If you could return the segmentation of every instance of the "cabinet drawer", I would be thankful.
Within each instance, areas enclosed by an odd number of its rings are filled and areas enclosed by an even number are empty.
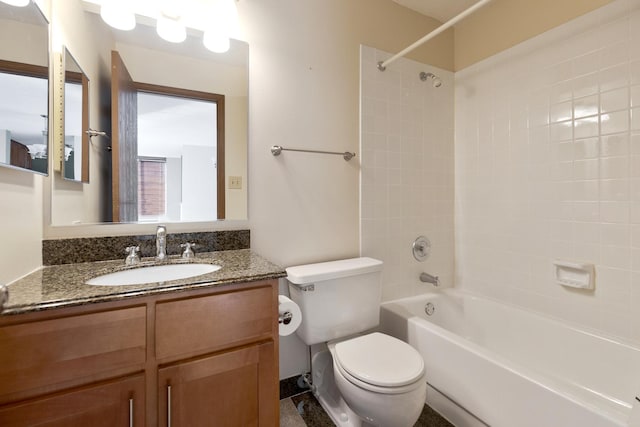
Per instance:
[[[271,286],[201,297],[158,303],[156,307],[156,358],[164,360],[186,357],[214,351],[262,339],[271,338],[275,319],[275,310],[273,292]]]
[[[146,358],[146,307],[130,308],[0,327],[0,398],[0,402],[51,391],[104,378],[110,374],[142,369]]]

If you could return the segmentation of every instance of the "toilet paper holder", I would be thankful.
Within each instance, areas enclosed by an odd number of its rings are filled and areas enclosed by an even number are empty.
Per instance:
[[[280,315],[278,321],[279,325],[280,324],[288,325],[292,321],[293,315],[290,311],[286,311]]]

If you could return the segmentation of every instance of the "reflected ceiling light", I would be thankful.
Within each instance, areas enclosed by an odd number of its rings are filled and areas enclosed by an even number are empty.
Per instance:
[[[228,36],[222,31],[214,29],[206,30],[203,37],[203,43],[206,48],[211,51],[217,53],[223,53],[228,51],[230,47],[230,40]]]
[[[135,15],[131,12],[119,1],[111,1],[109,2],[105,2],[101,5],[100,14],[103,20],[112,27],[121,30],[128,31],[134,29],[136,24]]]
[[[0,0],[2,2],[12,6],[22,7],[27,6],[30,2],[30,0]]]
[[[236,31],[238,26],[238,21],[237,10],[235,0],[216,0],[213,4],[210,20],[204,34],[203,41],[204,45],[207,49],[216,53],[223,53],[229,50],[230,46],[230,38],[232,31]]]
[[[175,15],[168,14],[162,11],[157,20],[157,26],[156,30],[158,35],[165,40],[174,43],[178,43],[183,42],[186,38],[186,27],[179,22],[180,17]]]

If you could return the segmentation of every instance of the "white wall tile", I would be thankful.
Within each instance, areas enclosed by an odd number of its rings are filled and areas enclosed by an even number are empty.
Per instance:
[[[389,66],[383,74],[377,71],[372,75],[369,69],[371,61],[361,61],[361,80],[372,79],[385,84],[362,84],[362,113],[361,150],[363,154],[361,180],[361,254],[380,259],[384,262],[383,283],[383,299],[387,300],[422,293],[426,286],[417,280],[422,270],[439,276],[444,286],[453,286],[453,199],[454,154],[453,131],[454,122],[453,97],[453,73],[403,58]],[[415,262],[410,250],[413,240],[420,235],[428,235],[433,243],[432,256],[425,264]],[[441,88],[435,88],[428,82],[422,82],[419,78],[420,71],[432,72],[443,80]],[[363,46],[361,50],[364,58],[386,58],[391,54]]]
[[[509,301],[640,342],[640,327],[633,327],[633,320],[640,322],[640,230],[640,49],[640,1],[618,0],[579,19],[456,73],[455,114],[455,285]],[[596,290],[591,293],[568,292],[556,285],[550,268],[552,258],[580,258],[596,265]],[[508,91],[508,112],[499,104]],[[499,78],[515,72],[510,81]],[[528,127],[526,139],[520,130]]]

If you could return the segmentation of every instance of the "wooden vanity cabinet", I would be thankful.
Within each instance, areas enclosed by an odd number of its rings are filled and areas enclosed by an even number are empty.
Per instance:
[[[79,388],[72,391],[56,394],[47,395],[43,397],[0,407],[0,424],[4,427],[43,426],[50,427],[85,426],[97,427],[128,426],[145,426],[145,377],[141,374],[134,376],[116,380],[102,384]]]
[[[272,405],[262,405],[261,402],[268,402],[278,391],[272,387],[274,374],[273,343],[269,342],[222,353],[160,369],[158,379],[159,415],[159,425],[184,426],[210,425],[219,427],[252,426],[273,425],[269,420],[277,419]]]
[[[278,367],[277,281],[272,280],[169,293],[161,295],[18,315],[0,316],[0,426],[11,426],[278,426]]]

